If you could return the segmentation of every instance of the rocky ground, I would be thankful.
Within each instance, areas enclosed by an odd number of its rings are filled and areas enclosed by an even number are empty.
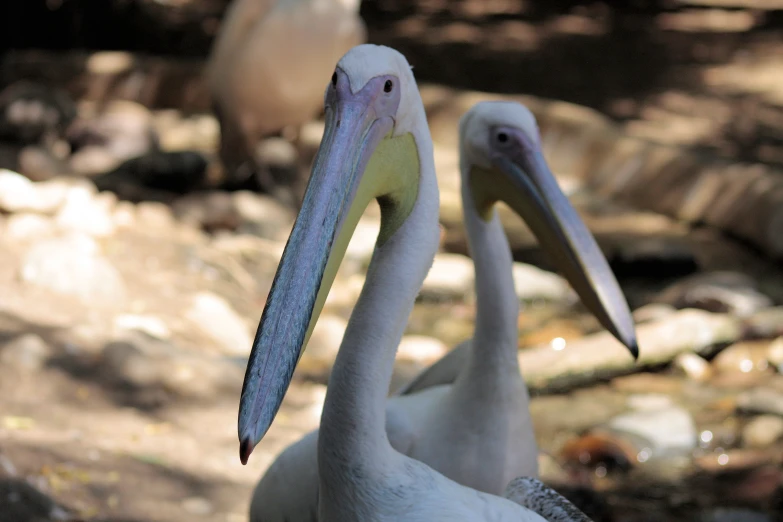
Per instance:
[[[126,200],[81,176],[56,176],[48,163],[37,182],[9,170],[0,170],[0,486],[0,521],[74,520],[113,521],[245,520],[251,487],[279,450],[318,424],[329,369],[360,287],[378,227],[378,208],[371,207],[361,221],[326,306],[275,425],[246,468],[239,464],[235,429],[237,401],[251,338],[294,216],[290,210],[267,197],[247,192],[139,190],[125,167],[91,179],[104,180]],[[593,193],[554,160],[560,181],[596,234],[620,278],[637,317],[642,357],[636,367],[621,347],[586,314],[562,278],[521,261],[515,264],[516,289],[525,307],[520,319],[519,358],[534,397],[531,407],[541,448],[542,477],[570,496],[597,521],[652,522],[662,520],[779,521],[782,511],[783,379],[783,285],[777,266],[712,230],[693,228],[664,216],[620,206]],[[400,351],[394,385],[399,385],[472,333],[472,269],[461,228],[454,134],[459,110],[441,105],[430,113],[442,193],[443,248],[423,288]],[[122,114],[123,129],[141,128],[58,157],[57,164],[78,171],[80,153],[105,169],[117,168],[140,150],[169,164],[175,151],[202,151],[207,159],[217,137],[216,123],[207,115],[188,116],[120,102],[97,114],[85,103],[75,108],[89,129],[106,129],[107,114]],[[517,258],[545,266],[525,225],[504,210],[503,215]],[[304,158],[318,143],[322,126],[316,121],[303,132]],[[290,151],[279,139],[263,144],[283,165]],[[152,136],[155,146],[128,147],[128,136]],[[423,85],[428,107],[439,90]],[[210,171],[205,158],[190,170]]]

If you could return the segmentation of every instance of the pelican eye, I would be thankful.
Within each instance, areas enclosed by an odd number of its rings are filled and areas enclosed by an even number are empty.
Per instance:
[[[497,137],[498,142],[503,143],[507,143],[509,139],[509,137],[507,133],[503,132],[498,132]]]
[[[337,83],[337,76],[336,72],[332,74],[331,81],[332,85],[336,87]]]
[[[386,80],[385,84],[384,85],[384,92],[389,93],[392,91],[393,86],[393,82],[390,80]]]

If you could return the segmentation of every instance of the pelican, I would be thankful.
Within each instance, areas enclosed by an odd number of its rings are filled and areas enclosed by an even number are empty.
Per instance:
[[[534,116],[523,105],[513,102],[480,102],[461,118],[460,131],[462,196],[468,243],[475,265],[477,316],[474,336],[414,380],[387,403],[386,431],[393,449],[421,461],[458,483],[498,496],[513,477],[538,477],[538,452],[529,411],[529,397],[516,357],[517,351],[519,302],[514,289],[511,250],[493,204],[501,198],[526,219],[586,304],[609,330],[637,356],[634,322],[622,293],[597,245],[559,189],[542,161],[531,176],[509,164],[493,167],[493,156],[500,148],[508,154],[521,154],[519,142],[525,138],[538,148],[539,136]],[[317,429],[284,451],[271,466],[255,489],[250,509],[252,521],[302,520],[305,512],[314,513],[318,494]],[[546,207],[550,199],[559,217],[553,216]],[[541,190],[528,184],[532,182],[548,188]]]
[[[439,242],[438,212],[439,200],[432,147],[423,106],[410,67],[402,55],[386,47],[364,45],[353,48],[340,60],[325,95],[326,130],[315,161],[303,205],[285,249],[262,316],[248,364],[240,403],[239,422],[240,458],[244,464],[267,431],[281,403],[296,364],[316,322],[356,223],[371,199],[378,198],[382,214],[381,227],[365,283],[336,358],[326,396],[319,434],[308,436],[317,446],[315,463],[308,452],[300,453],[311,468],[295,466],[299,476],[280,477],[288,484],[279,492],[308,488],[310,477],[315,476],[317,502],[305,495],[299,505],[287,504],[288,512],[253,513],[254,520],[352,520],[413,521],[450,520],[545,521],[539,514],[500,496],[464,486],[392,446],[386,427],[397,426],[402,434],[417,435],[418,420],[434,411],[385,409],[395,354],[416,296],[433,261]],[[543,164],[537,145],[525,138],[516,149],[494,148],[497,165],[521,177],[521,166],[540,170]],[[551,183],[539,188],[528,182],[530,205],[552,204]],[[540,226],[558,227],[562,234],[574,233],[573,225],[562,223],[548,210],[541,215]],[[518,140],[522,135],[508,127],[509,139]],[[549,520],[582,520],[577,518],[553,517]],[[509,493],[511,499],[527,496]],[[419,442],[414,438],[407,441],[410,446]],[[267,495],[269,503],[279,500]]]
[[[206,70],[206,79],[221,128],[220,157],[230,178],[238,183],[254,172],[254,149],[259,139],[288,127],[303,124],[314,116],[322,105],[322,87],[328,80],[338,59],[352,47],[366,40],[366,28],[359,14],[360,0],[234,0],[228,9],[212,48]]]

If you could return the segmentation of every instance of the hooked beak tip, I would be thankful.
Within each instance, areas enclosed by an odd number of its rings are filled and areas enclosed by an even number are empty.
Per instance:
[[[634,361],[637,362],[639,358],[639,353],[638,342],[636,338],[634,338],[627,342],[625,344],[627,348],[633,357]]]
[[[254,446],[250,438],[246,437],[240,440],[240,460],[243,465],[246,465],[253,450]]]

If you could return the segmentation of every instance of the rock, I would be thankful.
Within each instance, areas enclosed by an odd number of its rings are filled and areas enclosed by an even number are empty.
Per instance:
[[[25,334],[15,338],[0,348],[0,364],[22,370],[34,371],[42,368],[52,353],[50,346],[39,336],[35,334]]]
[[[153,126],[152,114],[147,108],[139,104],[124,100],[114,100],[107,103],[101,113],[90,119],[76,120],[67,131],[75,150],[70,159],[70,166],[75,172],[90,176],[107,172],[119,166],[123,161],[143,155],[157,148],[158,139]]]
[[[363,274],[355,273],[346,278],[337,278],[332,286],[325,302],[325,307],[336,308],[352,308],[357,301],[365,282],[365,278]]]
[[[783,306],[778,306],[760,310],[749,317],[745,320],[745,326],[749,335],[755,337],[768,339],[776,337],[783,336]]]
[[[305,350],[301,357],[298,366],[305,374],[316,376],[326,376],[331,369],[347,328],[347,321],[341,317],[322,313],[318,320]]]
[[[210,501],[202,497],[191,497],[184,500],[182,503],[183,510],[192,515],[210,515],[213,511],[213,507]]]
[[[714,312],[729,313],[736,316],[747,317],[759,311],[772,305],[771,299],[757,290],[757,284],[753,279],[742,273],[722,271],[701,273],[679,281],[666,289],[659,294],[658,300],[678,308],[698,308]]]
[[[773,522],[771,518],[767,515],[746,509],[730,508],[717,508],[702,514],[698,522]]]
[[[6,169],[0,169],[0,209],[9,212],[40,212],[45,209],[44,204],[40,200],[34,183],[22,175]]]
[[[640,365],[657,365],[667,363],[679,354],[688,351],[703,354],[710,354],[716,345],[737,340],[742,333],[740,322],[737,318],[724,314],[714,314],[698,310],[681,310],[660,320],[638,326],[637,331],[640,350],[639,361],[635,362],[626,349],[609,332],[601,332],[570,341],[562,351],[555,350],[549,343],[540,345],[520,351],[518,358],[529,389],[562,389],[623,374]]]
[[[295,218],[290,208],[265,195],[258,194],[248,191],[236,191],[232,196],[234,208],[239,217],[239,232],[252,234],[265,238],[285,241],[290,234]]]
[[[65,203],[55,218],[55,222],[60,229],[81,232],[98,237],[105,237],[114,233],[115,226],[112,214],[114,205],[118,199],[113,193],[105,192],[94,196],[94,191],[73,189],[69,193]]]
[[[134,201],[140,201],[150,199],[167,201],[175,194],[189,194],[196,190],[201,190],[205,188],[208,175],[208,163],[202,154],[192,151],[165,152],[161,151],[153,151],[141,156],[131,158],[124,161],[111,171],[93,177],[92,181],[100,191],[113,191],[122,198]]]
[[[363,273],[369,263],[376,244],[378,235],[380,228],[380,220],[370,218],[363,216],[359,221],[347,247],[345,256],[341,270],[348,275]]]
[[[435,338],[421,335],[404,335],[398,348],[397,357],[400,360],[416,363],[427,366],[435,362],[445,355],[448,351],[448,347],[441,341]]]
[[[237,212],[231,194],[221,191],[212,191],[190,194],[178,199],[172,204],[172,210],[175,217],[181,221],[211,231],[222,229],[236,230],[240,223],[240,217]]]
[[[21,80],[13,83],[0,92],[0,140],[24,144],[49,143],[62,136],[66,128],[78,113],[75,104],[64,91],[52,88],[46,85],[26,80]]]
[[[168,231],[172,229],[176,223],[174,216],[170,207],[164,203],[149,201],[144,201],[135,205],[135,219],[142,228],[148,231]]]
[[[670,305],[661,303],[649,303],[651,304],[644,305],[633,311],[632,315],[635,323],[640,324],[662,319],[676,312],[676,308]]]
[[[102,352],[102,361],[110,375],[115,376],[125,382],[134,386],[141,387],[151,386],[159,382],[161,375],[160,368],[153,359],[141,349],[133,343],[125,341],[114,341],[105,346]]]
[[[742,393],[737,399],[737,406],[739,410],[749,413],[768,414],[783,416],[783,391],[767,388],[756,388]]]
[[[195,296],[191,305],[185,315],[192,322],[203,332],[213,339],[220,347],[223,352],[230,355],[248,355],[252,347],[252,338],[244,321],[225,299],[207,292],[201,292]]]
[[[6,225],[4,236],[11,240],[25,241],[28,240],[36,240],[48,235],[56,229],[54,223],[50,218],[38,214],[28,213],[20,213],[9,216]]]
[[[628,393],[644,393],[667,394],[674,394],[681,391],[683,384],[681,379],[669,375],[644,372],[641,373],[618,377],[612,380],[612,387],[620,391]]]
[[[766,355],[768,362],[775,367],[778,373],[783,373],[783,337],[777,337],[769,346]]]
[[[743,442],[746,447],[764,448],[770,446],[779,440],[783,435],[783,418],[772,415],[761,415],[750,420],[745,426],[742,432],[742,438]]]
[[[638,437],[644,441],[650,448],[652,452],[652,456],[661,457],[688,453],[696,447],[698,439],[695,425],[688,411],[678,406],[665,406],[661,407],[630,412],[616,417],[609,422],[608,427],[617,432],[623,433]]]
[[[254,157],[258,164],[276,168],[291,169],[296,167],[297,157],[297,153],[296,149],[292,143],[284,138],[276,137],[272,137],[260,141],[256,147],[254,153]]]
[[[678,372],[692,380],[698,382],[704,382],[709,380],[713,374],[712,368],[706,360],[698,355],[690,352],[684,352],[675,357],[673,364],[673,368]]]
[[[441,253],[436,255],[434,262],[424,281],[420,294],[421,299],[438,300],[446,300],[450,299],[463,300],[473,291],[474,283],[474,267],[471,259],[466,256],[458,254],[447,254]]]
[[[515,262],[512,269],[516,294],[522,302],[544,301],[559,302],[576,301],[576,295],[565,279],[556,274],[538,268],[532,265]]]
[[[767,358],[769,343],[768,341],[741,341],[730,346],[719,353],[712,361],[712,365],[719,373],[732,373],[771,372]]]
[[[26,146],[18,153],[18,171],[26,177],[35,182],[50,180],[58,176],[67,175],[69,171],[66,163],[47,149],[43,147],[35,146]]]
[[[25,283],[37,285],[58,293],[75,296],[87,304],[104,307],[121,308],[124,304],[126,293],[124,282],[120,274],[108,260],[102,256],[95,241],[87,235],[78,233],[71,233],[41,241],[32,246],[24,256],[21,269],[21,278]]]
[[[653,411],[668,408],[673,406],[672,400],[668,395],[661,393],[639,393],[627,397],[626,401],[629,408],[639,411]]]
[[[129,314],[123,314],[116,317],[114,321],[114,327],[122,333],[123,331],[136,330],[157,339],[166,340],[170,338],[171,333],[168,327],[164,321],[158,317]]]

